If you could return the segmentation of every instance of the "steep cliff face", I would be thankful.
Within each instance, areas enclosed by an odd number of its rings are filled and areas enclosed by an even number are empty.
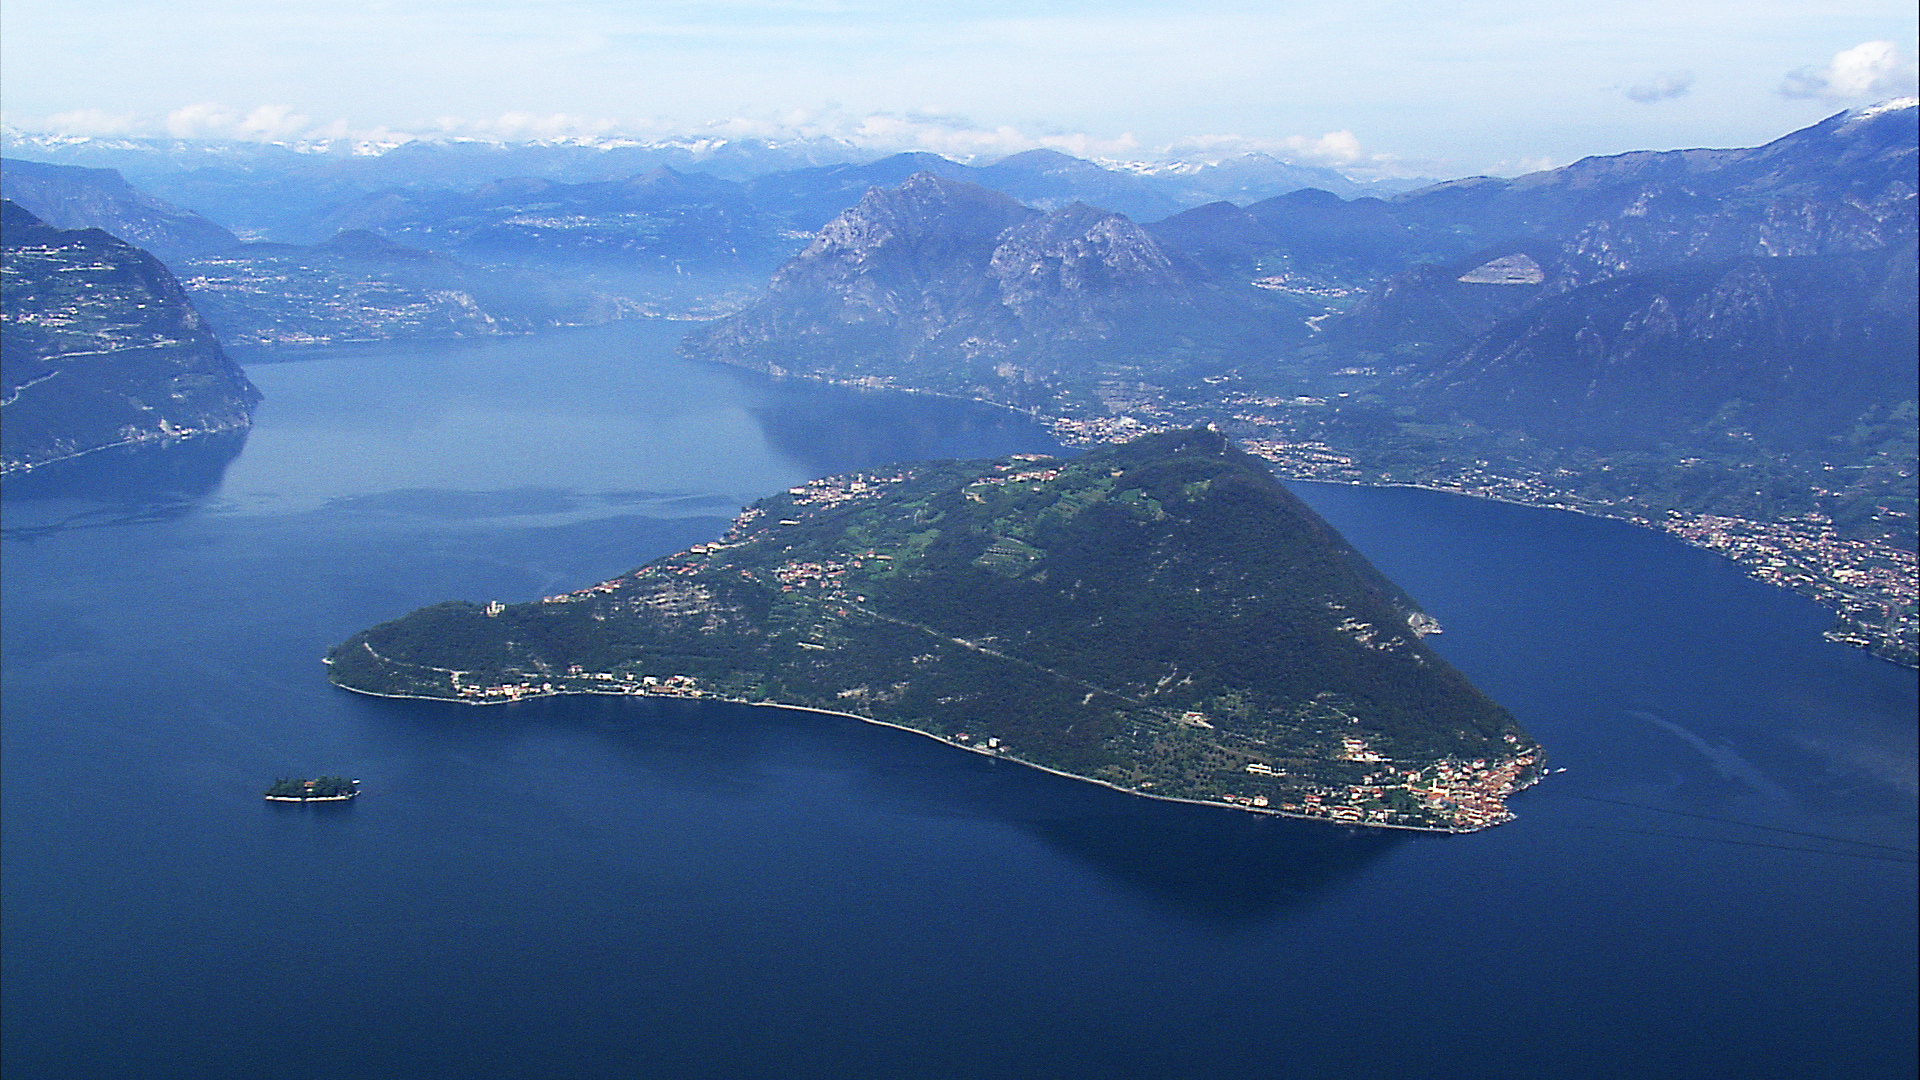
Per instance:
[[[995,191],[921,172],[895,189],[869,191],[856,206],[827,223],[800,255],[777,272],[769,288],[769,301],[809,300],[836,307],[835,320],[849,323],[871,321],[897,325],[917,312],[935,328],[957,316],[948,311],[958,301],[972,301],[986,293],[980,271],[990,262],[1002,234],[1037,213]]]
[[[1024,329],[1071,338],[1093,337],[1112,330],[1116,319],[1150,295],[1163,305],[1193,305],[1188,279],[1147,232],[1124,216],[1076,203],[1018,224],[1004,233],[989,259],[988,270],[999,286],[1000,302],[1013,312]]]
[[[133,244],[169,258],[226,251],[239,247],[240,241],[231,231],[193,212],[135,189],[116,170],[47,164],[9,159],[0,168],[0,186],[5,196],[47,224],[60,229],[100,228]]]
[[[10,473],[112,447],[166,442],[246,429],[261,395],[217,343],[173,277],[155,257],[101,230],[57,230],[8,200],[0,226],[5,291],[0,296],[0,409],[0,472]]]
[[[1484,423],[1533,431],[1604,448],[1675,442],[1751,440],[1782,450],[1810,449],[1843,434],[1870,408],[1915,398],[1920,325],[1915,306],[1915,245],[1911,241],[1893,249],[1841,255],[1758,258],[1624,276],[1548,298],[1517,316],[1499,322],[1425,382],[1424,391]]]
[[[922,172],[895,189],[874,191],[826,226],[803,252],[775,275],[764,298],[751,308],[689,337],[691,355],[767,370],[852,378],[881,378],[1020,405],[1057,404],[1064,384],[1094,378],[1155,379],[1175,365],[1226,352],[1237,335],[1257,336],[1302,323],[1272,321],[1257,296],[1228,295],[1197,263],[1170,253],[1151,234],[1122,215],[1076,203],[1042,213],[984,188]]]
[[[1862,307],[1860,274],[1885,274],[1887,253],[1910,250],[1916,234],[1916,159],[1920,159],[1920,108],[1911,99],[1844,113],[1758,148],[1624,153],[1511,180],[1480,178],[1451,182],[1398,197],[1388,207],[1411,239],[1402,252],[1425,246],[1439,252],[1385,278],[1360,304],[1326,324],[1331,344],[1454,364],[1443,378],[1424,363],[1413,373],[1423,386],[1473,385],[1515,401],[1529,392],[1489,382],[1495,369],[1538,381],[1544,369],[1495,361],[1523,339],[1557,355],[1542,339],[1577,321],[1584,327],[1584,354],[1624,363],[1624,353],[1666,348],[1647,335],[1660,319],[1632,321],[1630,295],[1652,303],[1648,291],[1681,290],[1667,300],[1689,311],[1699,302],[1721,313],[1713,321],[1721,350],[1665,349],[1669,385],[1713,383],[1676,374],[1697,363],[1721,363],[1734,333],[1744,334],[1741,368],[1766,381],[1785,377],[1767,365],[1787,362],[1792,348],[1848,349],[1855,338],[1870,355],[1884,355],[1880,341],[1900,339],[1884,322],[1900,313]],[[1737,279],[1763,291],[1738,304],[1727,298]],[[1717,407],[1723,398],[1685,403],[1686,416]],[[1707,302],[1697,293],[1712,281],[1723,300]],[[1765,310],[1769,317],[1744,321],[1733,312]],[[1773,258],[1816,261],[1767,267]],[[1505,320],[1517,320],[1493,337],[1480,340]],[[1623,417],[1621,431],[1648,429]],[[1465,370],[1482,370],[1485,378],[1460,379]],[[1570,402],[1562,387],[1550,399]]]
[[[1458,237],[1455,251],[1528,238],[1559,249],[1554,261],[1570,287],[1676,263],[1753,256],[1816,255],[1880,249],[1914,237],[1920,109],[1912,98],[1843,113],[1762,146],[1738,149],[1641,152],[1585,159],[1566,167],[1507,180],[1480,178],[1450,182],[1399,196],[1392,201],[1394,216],[1444,249],[1443,233]]]

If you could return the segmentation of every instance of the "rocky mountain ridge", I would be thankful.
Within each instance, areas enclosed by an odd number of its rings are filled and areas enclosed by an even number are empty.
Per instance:
[[[892,189],[876,189],[824,227],[804,250],[776,273],[760,303],[688,336],[688,354],[771,371],[797,371],[841,379],[882,379],[1026,406],[1039,405],[1106,377],[1156,377],[1169,358],[1217,352],[1253,322],[1239,313],[1242,306],[1265,314],[1272,306],[1251,289],[1231,299],[1200,265],[1171,253],[1148,231],[1122,215],[1076,203],[1043,213],[986,188],[925,172]]]
[[[0,164],[0,195],[33,212],[44,223],[62,229],[100,228],[167,259],[230,250],[242,242],[229,230],[196,213],[154,197],[133,187],[117,170],[45,164],[9,158]]]
[[[1066,438],[1109,439],[1164,425],[1217,422],[1303,476],[1425,483],[1659,521],[1719,517],[1813,556],[1754,546],[1765,566],[1796,565],[1790,580],[1860,618],[1842,636],[1910,661],[1918,624],[1911,587],[1857,591],[1852,581],[1894,582],[1915,541],[1914,233],[1919,110],[1912,100],[1844,113],[1758,148],[1612,155],[1513,180],[1465,179],[1381,200],[1300,191],[1244,206],[1214,202],[1142,227],[1088,208],[1044,218],[1054,246],[1001,245],[1044,220],[1035,215],[990,238],[955,215],[928,212],[871,249],[847,243],[902,191],[873,193],[778,274],[759,303],[688,337],[689,353],[767,370],[981,397],[1051,415]],[[916,185],[959,185],[929,174]]]

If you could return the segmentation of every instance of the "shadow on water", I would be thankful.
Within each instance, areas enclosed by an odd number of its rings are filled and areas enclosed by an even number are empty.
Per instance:
[[[577,697],[539,700],[484,710],[422,701],[360,699],[370,711],[431,742],[457,728],[461,740],[513,743],[546,728],[598,734],[623,786],[649,784],[750,804],[763,801],[787,807],[820,799],[843,801],[848,788],[859,793],[853,804],[886,807],[896,818],[980,820],[1006,825],[1180,919],[1220,929],[1253,924],[1310,904],[1413,836],[1409,834],[1260,816],[1235,810],[1151,800],[950,747],[914,734],[845,718],[729,703],[655,699]],[[500,760],[501,754],[461,754],[461,760]]]
[[[829,475],[886,463],[959,458],[973,459],[1022,452],[1067,453],[1040,424],[1024,413],[975,402],[842,388],[826,394],[818,383],[774,378],[767,385],[764,403],[750,411],[770,445],[804,464],[817,475]]]
[[[115,448],[53,463],[0,480],[0,498],[17,508],[66,500],[103,504],[31,524],[10,524],[4,533],[8,539],[24,539],[74,528],[99,527],[180,517],[218,488],[229,466],[237,459],[247,443],[246,431],[209,435],[166,446]]]
[[[1227,809],[1162,803],[1111,793],[1138,804],[1101,815],[1017,822],[1019,826],[1061,853],[1090,866],[1129,889],[1192,921],[1223,928],[1262,922],[1283,911],[1308,905],[1341,883],[1357,877],[1369,864],[1409,838],[1407,834],[1263,817]]]

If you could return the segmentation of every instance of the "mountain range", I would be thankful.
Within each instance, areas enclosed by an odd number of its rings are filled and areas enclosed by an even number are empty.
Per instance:
[[[618,137],[502,143],[468,139],[420,139],[398,142],[323,140],[288,143],[220,142],[156,138],[59,136],[0,130],[0,152],[10,158],[116,169],[143,190],[178,205],[191,206],[248,238],[310,244],[326,238],[322,218],[356,199],[385,192],[469,192],[504,179],[537,179],[572,185],[627,181],[661,167],[749,186],[755,206],[789,217],[793,227],[812,231],[858,200],[868,186],[893,186],[917,171],[935,171],[995,188],[1046,209],[1077,199],[1147,219],[1217,199],[1255,200],[1310,186],[1348,195],[1385,194],[1418,187],[1429,181],[1411,179],[1356,181],[1331,168],[1294,164],[1258,152],[1229,158],[1143,162],[1096,162],[1038,149],[971,165],[927,153],[879,154],[833,138],[778,141],[697,137],[648,140]]]
[[[997,191],[923,171],[893,189],[870,189],[858,204],[829,222],[803,251],[775,274],[761,302],[688,336],[688,354],[767,370],[909,385],[1029,407],[1049,407],[1070,400],[1089,410],[1130,395],[1142,378],[1164,384],[1170,372],[1229,350],[1271,348],[1275,340],[1306,337],[1303,320],[1275,313],[1289,302],[1214,275],[1163,246],[1150,232],[1123,215],[1076,202],[1048,211],[1037,210]]]
[[[71,165],[117,163],[130,173],[7,161],[5,185],[55,220],[146,236],[229,340],[271,343],[489,334],[645,315],[725,316],[688,334],[688,355],[784,374],[942,392],[1008,404],[1050,417],[1068,439],[1115,439],[1149,428],[1213,422],[1297,474],[1353,481],[1414,482],[1665,522],[1711,516],[1810,531],[1825,567],[1851,542],[1896,563],[1915,547],[1915,375],[1916,103],[1910,98],[1841,113],[1760,147],[1614,154],[1512,179],[1466,178],[1398,192],[1327,180],[1332,190],[1299,187],[1301,169],[1268,159],[1121,167],[1039,150],[976,166],[922,153],[863,160],[843,147],[614,142],[508,148],[478,143],[287,147],[4,140]],[[1878,600],[1846,591],[1885,568],[1847,563],[1849,577],[1787,575],[1854,612],[1903,642],[1916,633],[1912,589]],[[1797,564],[1771,539],[1755,565]]]
[[[1911,257],[1915,232],[1915,107],[1849,111],[1757,149],[1620,154],[1510,181],[1482,179],[1444,183],[1384,200],[1303,190],[1250,204],[1212,203],[1142,226],[1122,215],[1077,204],[1043,212],[940,171],[921,171],[894,189],[871,191],[774,275],[761,302],[689,339],[695,355],[835,377],[887,376],[944,389],[957,378],[980,391],[997,369],[1002,401],[1086,408],[1094,396],[1063,385],[1038,393],[1013,390],[1072,370],[1093,379],[1241,366],[1313,332],[1322,361],[1342,368],[1391,356],[1397,375],[1381,388],[1466,406],[1485,423],[1526,427],[1541,436],[1630,443],[1700,422],[1736,396],[1836,391],[1816,422],[1791,423],[1801,441],[1833,434],[1862,395],[1838,386],[1874,385],[1910,396],[1904,361],[1912,340]],[[1666,379],[1692,388],[1644,400],[1645,380],[1594,375],[1631,364],[1696,364],[1722,377]],[[1646,424],[1620,422],[1636,406],[1658,418]],[[1775,369],[1802,355],[1794,378]],[[1782,420],[1760,426],[1788,439]],[[1708,352],[1674,343],[1713,341]]]
[[[1675,524],[1813,592],[1859,619],[1844,634],[1911,661],[1920,624],[1912,588],[1897,582],[1915,547],[1916,355],[1916,103],[1909,99],[1842,113],[1757,148],[1617,154],[1510,180],[1475,177],[1377,199],[1301,190],[1246,204],[1215,202],[1144,224],[1084,205],[1042,211],[932,170],[870,194],[825,226],[746,309],[688,335],[688,354],[769,371],[978,397],[1050,415],[1066,437],[1105,440],[1164,425],[1215,422],[1300,475],[1355,481],[1419,483]],[[1753,523],[1761,541],[1714,540],[1725,531],[1684,525],[1700,514]],[[1852,581],[1887,581],[1862,593]]]

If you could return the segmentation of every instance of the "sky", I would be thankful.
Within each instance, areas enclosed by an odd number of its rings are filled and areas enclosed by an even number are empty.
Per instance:
[[[709,0],[700,4],[587,0],[9,0],[0,9],[0,121],[20,131],[258,139],[459,135],[512,139],[582,135],[834,136],[879,149],[925,149],[975,161],[1045,145],[1084,156],[1142,160],[1260,150],[1361,175],[1507,175],[1622,150],[1760,144],[1848,107],[1915,93],[1917,15],[1911,0],[1602,0],[1580,5],[1521,0],[1099,0],[917,0]]]

